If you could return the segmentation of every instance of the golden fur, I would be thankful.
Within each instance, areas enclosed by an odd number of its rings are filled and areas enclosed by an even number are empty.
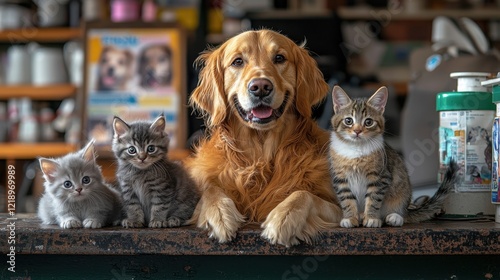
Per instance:
[[[186,160],[186,165],[202,191],[202,197],[193,216],[193,222],[209,231],[209,235],[223,242],[231,240],[244,221],[261,223],[263,230],[262,236],[271,242],[288,246],[296,244],[301,240],[310,243],[318,234],[320,230],[331,227],[340,221],[342,214],[332,188],[327,157],[329,133],[320,129],[311,117],[311,107],[321,101],[327,93],[328,87],[316,63],[306,50],[281,34],[267,30],[245,32],[230,39],[219,47],[202,53],[196,61],[202,66],[199,83],[189,102],[203,112],[211,136],[199,144],[193,157]],[[238,105],[253,117],[258,116],[251,108],[253,103],[249,93],[249,85],[256,78],[268,80],[272,85],[272,93],[264,98],[277,116],[281,112],[280,116],[264,123],[245,120],[238,111]]]

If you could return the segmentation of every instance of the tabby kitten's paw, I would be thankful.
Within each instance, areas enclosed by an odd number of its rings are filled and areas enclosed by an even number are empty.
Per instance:
[[[153,228],[162,228],[167,227],[167,221],[155,220],[150,220],[149,225],[148,223],[148,227]]]
[[[402,226],[404,222],[404,218],[400,215],[396,213],[392,213],[388,215],[385,220],[386,224],[387,224],[390,226]]]
[[[78,220],[74,219],[68,219],[63,221],[62,221],[60,225],[61,228],[69,229],[70,228],[80,228],[82,227],[82,223]]]
[[[170,217],[169,219],[168,217],[167,223],[167,227],[177,227],[181,226],[181,220],[177,217]]]
[[[358,227],[359,225],[359,221],[355,218],[345,218],[341,220],[340,225],[342,227],[347,228]]]
[[[93,219],[85,219],[83,222],[83,227],[86,228],[101,228],[102,226],[101,222],[98,221]]]
[[[122,226],[125,228],[133,228],[144,227],[144,223],[140,221],[137,221],[129,219],[126,219],[122,220]]]
[[[363,225],[364,227],[379,228],[382,226],[382,221],[381,219],[373,218],[368,218],[364,220]]]

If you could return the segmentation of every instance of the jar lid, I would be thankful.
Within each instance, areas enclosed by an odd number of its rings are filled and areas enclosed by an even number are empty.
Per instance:
[[[469,110],[496,110],[496,105],[491,102],[492,98],[492,94],[488,92],[442,92],[437,95],[436,102],[436,111],[446,111]]]
[[[481,82],[482,85],[487,87],[492,86],[492,93],[493,97],[492,98],[492,102],[500,102],[500,77],[496,77],[498,78],[491,79],[484,81]]]

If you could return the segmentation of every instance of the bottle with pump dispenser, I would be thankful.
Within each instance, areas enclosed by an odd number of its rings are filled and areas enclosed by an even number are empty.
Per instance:
[[[495,210],[489,202],[492,177],[491,168],[492,162],[491,151],[492,147],[491,134],[495,111],[495,107],[491,100],[491,93],[480,83],[492,75],[490,73],[474,72],[455,72],[450,74],[451,78],[457,79],[457,91],[438,93],[436,101],[436,108],[439,113],[440,120],[439,131],[439,156],[440,168],[438,174],[438,179],[440,183],[450,159],[454,159],[460,167],[459,178],[452,193],[445,204],[445,210],[447,214],[465,215],[486,214],[493,214]]]

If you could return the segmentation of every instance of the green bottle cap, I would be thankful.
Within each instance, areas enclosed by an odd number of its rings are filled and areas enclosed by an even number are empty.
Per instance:
[[[437,95],[436,104],[436,111],[448,111],[471,110],[490,110],[494,111],[496,109],[496,105],[492,101],[492,94],[488,92],[442,92]]]

